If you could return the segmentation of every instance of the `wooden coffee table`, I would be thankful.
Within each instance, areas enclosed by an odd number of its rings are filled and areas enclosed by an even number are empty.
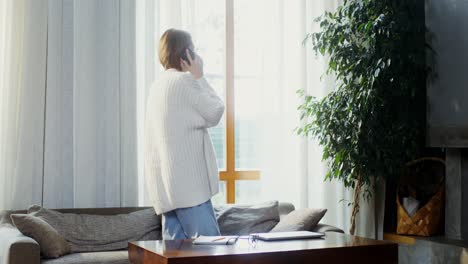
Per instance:
[[[138,264],[144,263],[161,264],[225,264],[250,263],[261,264],[266,263],[270,264],[283,263],[293,264],[312,263],[377,263],[381,264],[392,263],[398,263],[398,245],[391,242],[372,240],[338,233],[328,232],[324,238],[320,239],[295,240],[268,242],[258,241],[256,245],[251,244],[245,239],[239,239],[235,245],[223,246],[215,245],[193,245],[191,240],[142,241],[129,243],[129,259],[131,263]]]

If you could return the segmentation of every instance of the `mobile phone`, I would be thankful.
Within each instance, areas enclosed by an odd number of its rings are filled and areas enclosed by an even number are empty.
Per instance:
[[[186,49],[184,49],[181,53],[180,55],[181,59],[182,59],[188,63],[190,66],[190,61],[188,57],[187,58]],[[196,54],[195,53],[192,49],[188,48],[190,55],[193,58],[191,59],[195,59]]]

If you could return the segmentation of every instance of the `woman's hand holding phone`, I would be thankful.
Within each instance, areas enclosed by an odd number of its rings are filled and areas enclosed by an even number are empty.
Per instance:
[[[181,66],[183,71],[189,71],[195,79],[199,79],[203,77],[203,62],[199,55],[195,55],[195,59],[194,57],[193,59],[188,49],[187,48],[185,52],[186,52],[189,63],[183,59],[181,59]]]

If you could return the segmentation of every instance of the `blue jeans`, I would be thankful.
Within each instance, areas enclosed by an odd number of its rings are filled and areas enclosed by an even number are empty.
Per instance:
[[[207,202],[193,207],[176,209],[162,214],[163,233],[162,235],[165,240],[181,239],[194,238],[201,235],[210,236],[219,236],[220,232],[211,201],[210,199]]]

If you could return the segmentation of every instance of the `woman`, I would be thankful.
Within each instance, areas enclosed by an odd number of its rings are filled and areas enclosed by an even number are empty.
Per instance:
[[[220,235],[210,198],[218,192],[218,170],[213,147],[207,128],[216,126],[220,120],[224,111],[224,103],[219,97],[203,76],[203,62],[199,56],[190,52],[194,48],[190,34],[182,30],[169,29],[160,37],[159,58],[165,71],[154,86],[150,89],[147,105],[145,132],[145,174],[148,190],[157,214],[162,214],[163,226],[163,239],[180,239],[191,238],[201,235]]]

